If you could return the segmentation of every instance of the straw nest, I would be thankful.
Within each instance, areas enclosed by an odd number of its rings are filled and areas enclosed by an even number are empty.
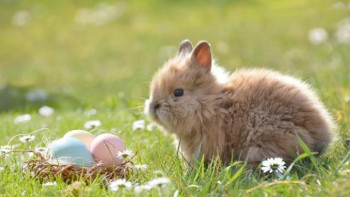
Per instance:
[[[47,159],[41,153],[32,151],[27,152],[33,152],[36,156],[27,161],[25,167],[31,174],[32,178],[37,178],[43,181],[50,181],[59,179],[67,183],[71,183],[78,180],[82,180],[88,183],[94,181],[97,177],[101,177],[101,179],[105,185],[112,180],[124,178],[128,178],[128,177],[131,172],[132,161],[127,161],[119,165],[108,164],[104,163],[97,163],[90,167],[77,167],[72,164],[55,164],[51,162]]]

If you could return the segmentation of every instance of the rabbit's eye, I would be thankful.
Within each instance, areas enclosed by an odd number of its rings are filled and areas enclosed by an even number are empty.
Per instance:
[[[174,95],[175,97],[179,97],[183,95],[184,91],[183,89],[179,88],[174,90]]]

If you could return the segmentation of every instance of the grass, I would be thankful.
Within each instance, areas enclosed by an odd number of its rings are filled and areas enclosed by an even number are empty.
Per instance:
[[[349,149],[344,140],[350,136],[350,89],[350,65],[349,44],[338,43],[335,36],[340,21],[349,16],[350,8],[334,8],[337,1],[298,0],[268,1],[257,0],[239,1],[180,1],[176,2],[155,0],[135,1],[100,1],[47,1],[41,0],[29,1],[3,0],[0,4],[0,85],[5,85],[0,91],[0,145],[6,145],[13,136],[32,132],[42,128],[48,128],[34,134],[37,138],[28,144],[21,144],[16,137],[11,144],[19,144],[18,149],[35,148],[62,136],[69,130],[82,129],[86,121],[96,119],[102,121],[102,126],[92,131],[95,135],[106,132],[113,132],[121,137],[130,149],[137,153],[135,163],[150,165],[146,171],[134,174],[129,178],[132,183],[142,184],[154,178],[153,170],[162,170],[173,182],[160,190],[155,189],[141,195],[158,196],[172,196],[176,192],[181,196],[344,196],[350,195]],[[301,78],[313,86],[337,122],[337,139],[326,154],[320,158],[313,158],[311,153],[302,155],[287,172],[284,180],[257,172],[252,173],[242,169],[242,163],[234,162],[229,166],[222,166],[218,163],[213,163],[207,168],[200,162],[195,169],[189,170],[183,160],[177,156],[172,137],[156,129],[150,132],[145,130],[132,131],[132,124],[135,120],[147,118],[141,113],[144,99],[148,97],[148,86],[154,72],[170,57],[175,54],[178,43],[187,37],[194,42],[205,39],[211,43],[214,55],[218,62],[229,70],[245,67],[266,67]],[[85,186],[78,183],[69,186],[58,180],[57,186],[44,187],[40,181],[29,177],[29,173],[22,172],[21,167],[29,155],[17,154],[0,158],[0,166],[5,167],[0,173],[0,196],[55,196],[70,195],[93,196],[136,195],[133,190],[113,192],[101,188],[97,181]],[[84,8],[97,10],[105,5],[115,6],[120,16],[101,25],[75,23],[77,12]],[[307,38],[309,30],[318,27],[324,28],[328,33],[328,39],[320,45],[312,45]],[[38,102],[30,102],[24,98],[27,92],[39,88],[48,93],[49,99]],[[29,11],[31,17],[27,24],[19,27],[12,24],[13,16],[21,10]],[[44,118],[37,113],[38,107],[45,104],[55,107],[55,115]],[[32,114],[32,121],[14,125],[14,117],[25,113]],[[87,116],[86,112],[93,108],[97,109],[97,115]]]

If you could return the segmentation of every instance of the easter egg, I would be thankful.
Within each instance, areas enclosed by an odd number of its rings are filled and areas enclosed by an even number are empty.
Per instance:
[[[122,140],[117,136],[112,134],[106,133],[108,134],[102,134],[98,136],[92,141],[90,150],[96,162],[110,163],[113,164],[120,164],[124,162],[124,159],[117,156],[118,151],[123,151],[126,149],[124,144]]]
[[[50,148],[52,158],[55,162],[56,159],[60,164],[73,164],[78,167],[88,167],[93,165],[94,161],[92,155],[84,143],[79,140],[75,138],[69,137],[65,137],[54,141],[49,145],[49,150]]]
[[[72,130],[68,132],[63,136],[66,137],[72,137],[78,139],[84,143],[87,147],[89,150],[90,148],[91,143],[95,137],[95,136],[88,132],[83,130]]]

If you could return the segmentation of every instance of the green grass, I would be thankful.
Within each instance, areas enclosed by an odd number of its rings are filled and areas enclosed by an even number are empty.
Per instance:
[[[84,8],[93,9],[102,2],[96,0],[82,1],[51,1],[37,0],[33,1],[1,0],[0,8],[0,85],[9,86],[0,89],[0,145],[6,145],[13,136],[32,132],[42,128],[49,128],[35,133],[36,139],[29,144],[21,144],[16,137],[11,144],[20,144],[19,149],[33,148],[63,136],[65,132],[74,129],[82,129],[87,120],[99,119],[103,125],[91,133],[114,132],[124,140],[128,148],[138,153],[133,162],[150,165],[146,171],[132,174],[130,182],[142,184],[154,178],[153,170],[162,170],[173,182],[160,190],[155,189],[140,196],[171,196],[176,192],[181,196],[348,196],[350,192],[350,169],[348,153],[350,147],[345,145],[345,139],[350,136],[350,89],[350,45],[338,43],[335,36],[339,22],[350,15],[350,8],[335,9],[333,5],[338,1],[298,0],[265,1],[261,0],[211,1],[164,1],[156,0],[134,1],[103,1],[109,5],[115,5],[121,14],[115,19],[101,25],[87,24],[77,24],[74,20],[78,11]],[[167,59],[175,54],[179,42],[187,37],[194,42],[205,39],[211,43],[214,55],[218,62],[230,71],[244,67],[266,67],[299,77],[311,84],[316,90],[336,121],[338,138],[322,158],[313,158],[311,153],[301,156],[287,172],[284,181],[258,172],[251,173],[242,168],[242,163],[233,162],[231,166],[222,166],[217,162],[206,168],[200,162],[195,169],[189,170],[184,161],[177,156],[172,137],[156,129],[152,131],[132,131],[132,123],[139,119],[147,119],[142,113],[143,100],[148,97],[148,87],[154,73]],[[5,168],[0,173],[0,196],[55,196],[79,194],[85,196],[135,195],[134,191],[111,192],[100,187],[98,180],[87,186],[69,186],[59,181],[56,187],[44,187],[40,181],[30,177],[29,172],[22,172],[21,168],[28,155],[17,153],[8,157],[0,157],[0,166]],[[324,28],[328,33],[328,40],[319,45],[312,45],[307,38],[309,30],[318,27]],[[38,103],[25,101],[25,94],[34,87],[47,91],[50,99]],[[20,27],[12,25],[13,16],[20,10],[30,11],[31,17],[27,25]],[[40,117],[36,111],[43,103],[55,108],[55,115],[48,117]],[[14,125],[15,116],[30,112],[32,121]],[[85,112],[94,107],[99,112],[93,116],[87,116]]]

